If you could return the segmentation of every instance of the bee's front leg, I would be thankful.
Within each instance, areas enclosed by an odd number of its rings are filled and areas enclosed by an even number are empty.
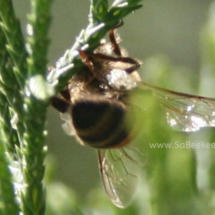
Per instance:
[[[57,97],[52,97],[51,100],[51,105],[57,110],[62,113],[66,113],[68,110],[70,106],[70,103],[67,101]]]

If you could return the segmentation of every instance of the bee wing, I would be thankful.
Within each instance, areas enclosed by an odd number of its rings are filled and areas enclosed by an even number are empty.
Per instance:
[[[132,157],[137,156],[137,152],[131,149],[128,149],[124,148],[115,149],[109,150],[98,150],[98,156],[100,173],[103,183],[104,188],[108,196],[112,203],[121,208],[128,206],[131,201],[136,190],[138,179],[138,174],[140,167],[140,163]]]
[[[156,99],[162,106],[166,111],[167,122],[170,126],[176,130],[187,132],[194,132],[198,130],[203,127],[215,127],[215,99],[183,93],[178,92],[169,90],[154,86],[145,83],[141,86],[145,89],[151,89]]]

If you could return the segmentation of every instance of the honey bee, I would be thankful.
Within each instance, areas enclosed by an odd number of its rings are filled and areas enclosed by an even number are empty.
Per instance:
[[[52,104],[56,109],[62,113],[62,119],[66,122],[63,126],[67,134],[75,136],[81,144],[90,146],[98,150],[98,154],[99,168],[104,187],[107,194],[111,201],[117,206],[123,208],[127,206],[131,202],[133,194],[135,190],[138,178],[138,168],[136,168],[138,161],[134,157],[135,151],[126,147],[134,138],[138,129],[137,124],[135,120],[130,120],[128,126],[128,119],[133,118],[128,113],[132,109],[132,105],[128,101],[129,93],[137,89],[143,92],[148,90],[152,92],[156,100],[165,108],[168,124],[173,128],[180,131],[189,132],[197,131],[202,127],[215,127],[215,99],[182,93],[173,91],[150,85],[142,81],[138,72],[141,62],[130,57],[125,49],[118,45],[120,39],[115,37],[115,29],[111,29],[109,33],[110,42],[101,42],[100,46],[91,53],[79,49],[80,58],[86,66],[74,76],[70,80],[66,89],[61,92],[61,98],[57,97],[52,98]]]

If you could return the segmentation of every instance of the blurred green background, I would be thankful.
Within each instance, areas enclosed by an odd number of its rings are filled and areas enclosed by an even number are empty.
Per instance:
[[[54,167],[51,167],[54,179],[61,182],[75,191],[78,202],[88,202],[89,205],[84,207],[87,214],[201,214],[199,210],[208,214],[213,214],[213,204],[211,211],[202,209],[211,195],[204,191],[214,188],[212,184],[213,180],[213,160],[209,160],[210,150],[197,150],[197,163],[193,151],[184,149],[156,151],[149,152],[149,163],[146,167],[147,177],[150,187],[143,183],[135,203],[130,208],[123,210],[115,209],[107,199],[102,189],[101,182],[99,175],[96,154],[92,148],[80,146],[72,137],[67,136],[61,128],[62,121],[56,111],[51,108],[48,115],[48,134],[49,158]],[[123,40],[122,44],[129,52],[131,56],[144,62],[140,70],[145,82],[178,91],[214,97],[213,74],[211,62],[214,58],[209,38],[206,27],[209,17],[212,0],[143,0],[144,7],[124,19],[124,26],[119,29],[120,36]],[[53,18],[50,33],[51,42],[49,56],[49,64],[53,65],[74,42],[81,29],[85,28],[88,22],[89,0],[55,0],[52,9]],[[150,122],[144,122],[142,128],[142,135],[140,145],[141,150],[147,150],[147,143],[155,141],[160,142],[172,142],[179,140],[201,141],[205,142],[215,140],[212,136],[213,129],[203,129],[199,132],[191,135],[181,134],[170,129],[165,122],[165,114],[162,110],[155,107],[155,112],[149,112]],[[26,32],[26,15],[29,11],[29,2],[25,0],[14,1],[17,16],[21,18],[23,31]],[[192,198],[195,192],[194,172],[196,163],[198,166],[197,170],[198,188],[203,191],[199,199]],[[103,202],[108,206],[103,208],[92,203],[91,197]],[[62,201],[68,200],[65,193],[61,195],[56,190],[56,196],[62,197]],[[209,31],[215,31],[212,20]],[[154,205],[152,199],[157,199],[159,203]],[[97,209],[93,210],[88,207],[93,204]],[[189,211],[198,205],[200,209]],[[151,209],[149,202],[155,207]],[[204,201],[200,199],[206,195]],[[66,188],[62,186],[61,190],[65,189],[66,193]]]

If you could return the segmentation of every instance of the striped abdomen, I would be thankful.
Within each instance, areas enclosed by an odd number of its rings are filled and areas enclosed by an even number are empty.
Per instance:
[[[125,144],[129,143],[131,138],[129,130],[126,123],[126,108],[121,102],[117,101],[111,101],[107,99],[82,99],[74,102],[72,106],[71,112],[74,127],[78,136],[83,142],[83,143],[87,144],[92,147],[97,148],[111,148],[124,146]]]

